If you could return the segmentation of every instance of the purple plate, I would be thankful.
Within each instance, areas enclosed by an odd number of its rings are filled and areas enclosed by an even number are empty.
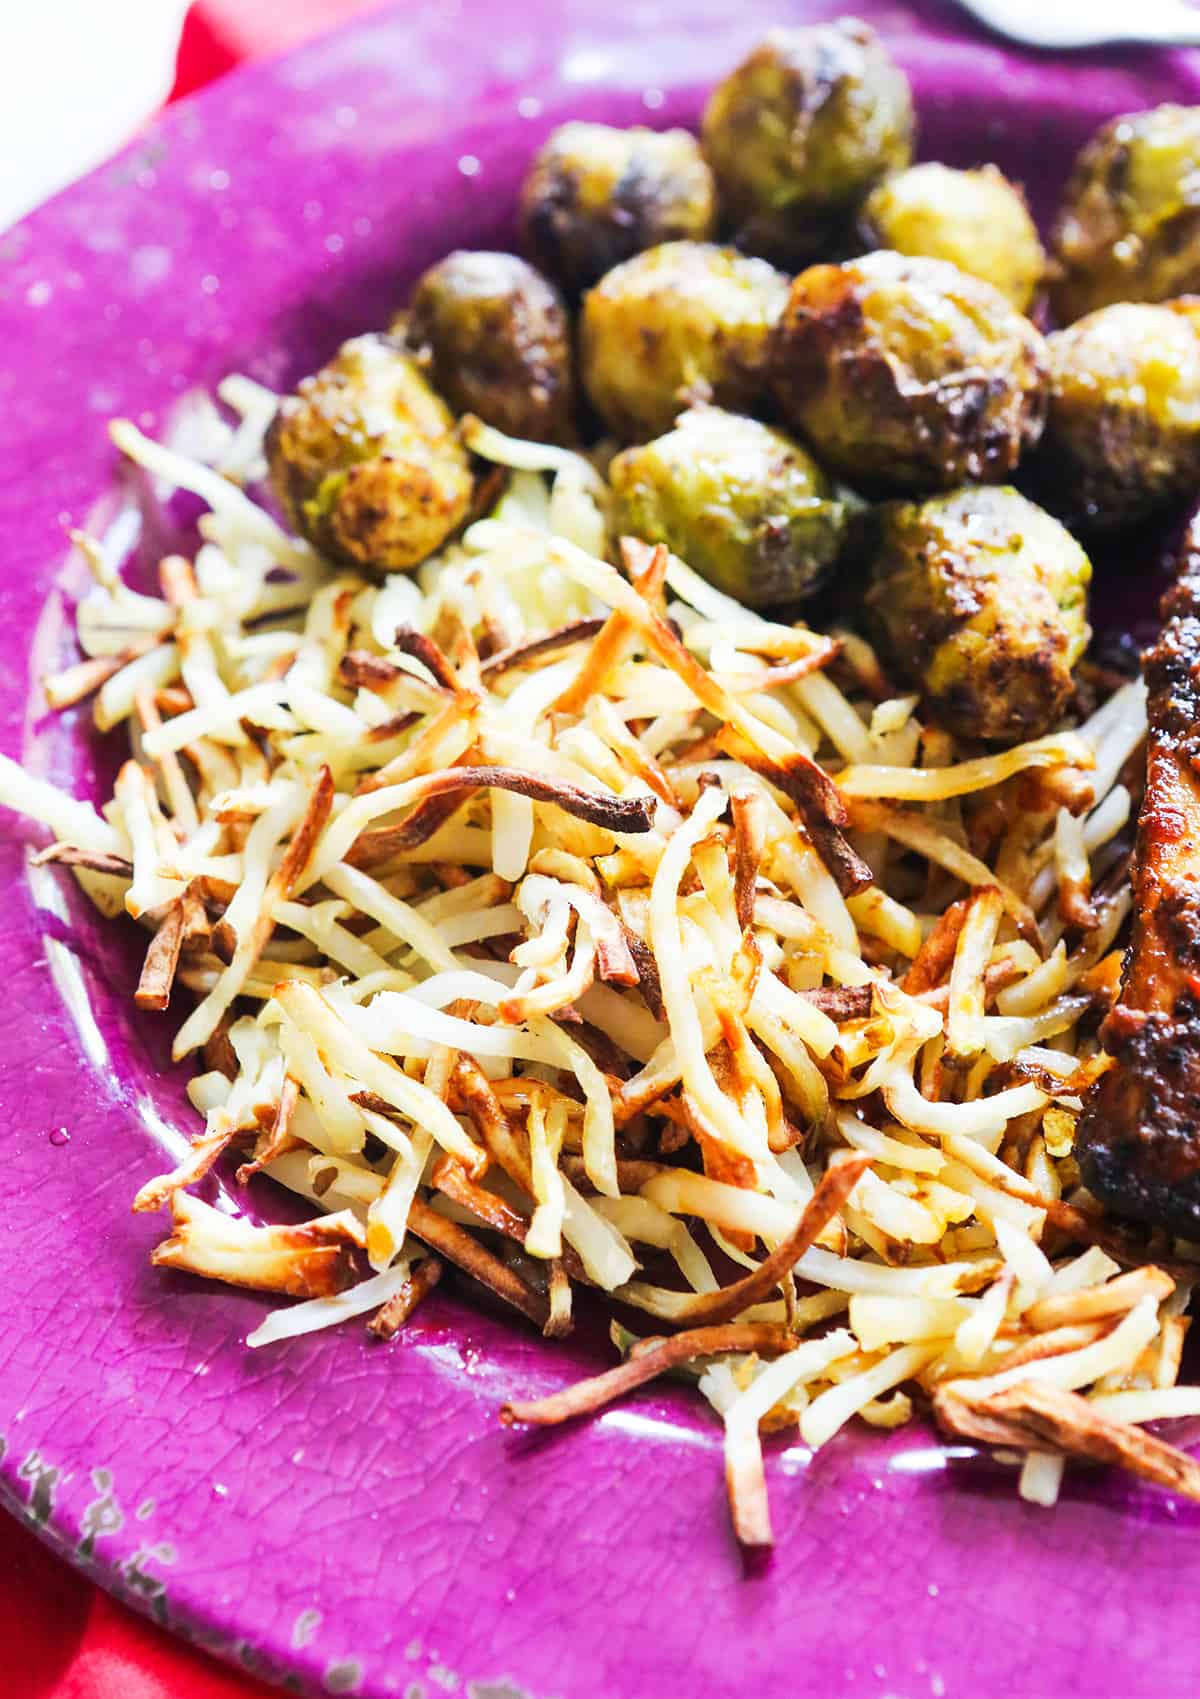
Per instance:
[[[68,880],[27,871],[25,841],[13,823],[0,843],[6,901],[0,1091],[6,1197],[0,1247],[0,1496],[60,1553],[182,1634],[303,1691],[487,1699],[681,1699],[686,1695],[1024,1696],[1080,1690],[1097,1699],[1190,1692],[1200,1674],[1200,1645],[1188,1629],[1200,1576],[1200,1517],[1158,1493],[1078,1473],[1053,1515],[1019,1504],[1008,1473],[938,1447],[929,1431],[844,1432],[813,1462],[799,1445],[776,1445],[768,1465],[779,1545],[773,1562],[747,1573],[727,1529],[717,1427],[688,1395],[664,1386],[573,1430],[532,1438],[502,1433],[496,1409],[507,1394],[549,1392],[599,1360],[586,1343],[551,1346],[451,1296],[435,1296],[391,1347],[370,1343],[358,1326],[255,1353],[240,1344],[268,1301],[151,1270],[147,1256],[163,1224],[128,1213],[131,1195],[194,1120],[167,1060],[168,1020],[132,1017],[133,941],[82,909]],[[285,60],[244,71],[170,113],[133,148],[0,240],[0,655],[0,744],[67,783],[86,788],[111,760],[75,716],[39,721],[30,676],[70,642],[63,527],[87,519],[114,483],[104,420],[119,412],[155,430],[185,390],[239,368],[277,386],[314,365],[346,334],[383,321],[417,270],[452,246],[508,243],[516,184],[540,137],[567,115],[659,124],[695,120],[703,89],[770,24],[837,13],[837,5],[673,0],[444,0],[382,13]],[[993,157],[1051,204],[1075,146],[1104,117],[1165,99],[1200,100],[1198,62],[1179,54],[1036,57],[971,33],[951,4],[864,5],[915,79],[926,155],[966,163]]]

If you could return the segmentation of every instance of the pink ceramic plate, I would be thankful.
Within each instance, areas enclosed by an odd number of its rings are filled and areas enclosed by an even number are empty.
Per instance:
[[[240,1345],[266,1302],[150,1269],[159,1221],[129,1215],[130,1196],[193,1119],[168,1061],[168,1022],[132,1016],[133,937],[99,924],[59,876],[30,877],[20,828],[10,823],[0,847],[6,901],[0,1055],[5,1201],[0,1246],[0,1493],[63,1554],[173,1627],[238,1661],[312,1691],[518,1699],[673,1699],[763,1695],[1161,1695],[1192,1690],[1200,1651],[1188,1628],[1200,1579],[1200,1522],[1160,1494],[1081,1473],[1052,1517],[1019,1504],[1007,1479],[910,1427],[888,1439],[846,1431],[813,1463],[800,1446],[775,1446],[769,1465],[779,1550],[767,1566],[746,1574],[726,1527],[718,1431],[692,1398],[664,1385],[575,1430],[531,1438],[502,1433],[495,1412],[505,1395],[550,1391],[600,1360],[586,1341],[554,1347],[449,1295],[431,1300],[393,1346],[372,1345],[357,1327],[255,1354]],[[238,74],[168,116],[128,153],[0,240],[0,743],[67,783],[85,788],[112,762],[78,717],[37,720],[30,671],[70,643],[63,526],[88,517],[116,475],[104,420],[120,412],[156,429],[184,390],[238,368],[278,385],[315,365],[345,334],[383,322],[418,269],[453,246],[509,242],[516,184],[539,138],[567,115],[655,123],[695,120],[703,89],[771,23],[835,13],[836,6],[648,0],[444,0],[391,10],[281,62]],[[1182,56],[1038,59],[971,33],[949,4],[864,6],[915,78],[927,155],[965,163],[994,157],[1047,204],[1081,138],[1103,117],[1167,98],[1200,100],[1196,62]]]

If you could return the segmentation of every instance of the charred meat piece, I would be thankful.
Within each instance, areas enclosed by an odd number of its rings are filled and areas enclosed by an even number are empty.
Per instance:
[[[1163,601],[1161,638],[1144,658],[1149,718],[1146,783],[1134,869],[1134,921],[1119,1000],[1102,1029],[1102,1039],[1116,1063],[1089,1091],[1075,1145],[1085,1183],[1120,1213],[1163,1225],[1190,1238],[1200,1238],[1200,514],[1187,530],[1178,579]]]

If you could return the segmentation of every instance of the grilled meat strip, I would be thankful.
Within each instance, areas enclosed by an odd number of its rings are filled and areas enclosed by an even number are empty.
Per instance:
[[[1200,514],[1189,527],[1181,554],[1179,576],[1163,600],[1161,637],[1142,659],[1149,694],[1147,771],[1134,866],[1134,917],[1118,1002],[1102,1028],[1102,1041],[1116,1062],[1087,1093],[1075,1149],[1086,1185],[1117,1212],[1167,1227],[1191,1239],[1200,1239]]]

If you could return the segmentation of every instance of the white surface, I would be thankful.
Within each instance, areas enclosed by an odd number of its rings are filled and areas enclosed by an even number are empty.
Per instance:
[[[1080,48],[1110,42],[1200,45],[1200,9],[1184,0],[960,0],[964,6],[992,28],[1013,39],[1044,48]]]
[[[188,0],[0,0],[0,230],[118,148],[159,105],[171,87],[180,31]]]

